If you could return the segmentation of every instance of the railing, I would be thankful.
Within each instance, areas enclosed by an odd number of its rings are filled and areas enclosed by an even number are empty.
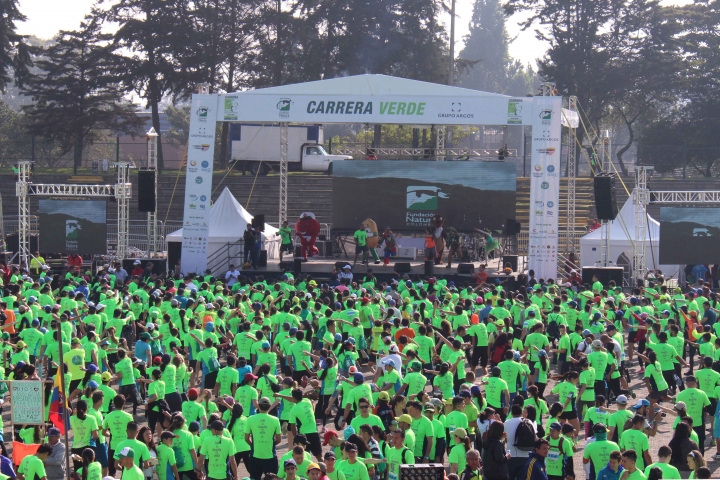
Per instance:
[[[149,241],[147,220],[130,220],[128,234],[128,247],[131,249],[136,249],[142,252],[147,252]],[[182,228],[182,221],[169,221],[165,222],[158,220],[158,251],[161,252],[167,251],[167,244],[166,239],[167,235],[181,228]],[[107,221],[107,236],[108,252],[114,251],[117,240],[117,221]]]
[[[333,145],[332,150],[333,154],[360,156],[365,156],[371,153],[377,156],[378,158],[387,157],[397,158],[402,157],[433,157],[437,156],[452,157],[471,157],[496,158],[500,155],[500,150],[492,149],[448,148],[443,149],[425,148],[385,147],[378,147],[374,148],[360,145]],[[517,157],[517,150],[511,149],[505,152],[505,157]]]

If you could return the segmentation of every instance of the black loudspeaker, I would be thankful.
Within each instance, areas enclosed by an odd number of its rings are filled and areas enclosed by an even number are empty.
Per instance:
[[[293,262],[293,275],[297,278],[299,277],[302,271],[302,259],[298,258],[295,258]]]
[[[255,215],[252,220],[252,227],[257,229],[260,231],[264,232],[265,228],[265,217],[264,213],[259,215]]]
[[[261,250],[260,253],[258,261],[258,267],[267,267],[267,250]]]
[[[603,175],[594,177],[594,192],[597,217],[600,220],[614,220],[618,213],[618,208],[615,193],[615,177],[611,175]]]
[[[505,228],[505,235],[511,236],[512,235],[517,235],[519,232],[520,234],[521,224],[514,219],[506,219]]]
[[[459,263],[457,267],[457,273],[460,274],[470,274],[474,273],[474,264],[468,263]]]
[[[315,243],[320,252],[320,256],[326,258],[333,258],[333,241],[320,241]]]
[[[174,271],[175,267],[180,260],[182,249],[182,242],[168,242],[168,265],[171,271]],[[126,268],[128,275],[131,271]]]
[[[6,243],[6,247],[8,251],[14,252],[18,252],[19,248],[19,241],[18,234],[16,233],[14,234],[6,235],[5,239]],[[39,251],[39,240],[38,235],[28,235],[29,245],[29,251],[34,252]]]
[[[140,170],[138,173],[138,212],[156,212],[156,171],[152,170]]]
[[[623,286],[623,273],[624,269],[621,267],[582,267],[582,282],[592,285],[593,282],[592,277],[596,274],[599,280],[606,288],[610,280],[614,280],[617,286]]]
[[[427,276],[434,276],[434,260],[426,260],[424,263],[424,274]]]
[[[510,268],[511,268],[513,272],[517,272],[518,260],[518,256],[516,255],[505,255],[502,257],[502,261],[503,269],[505,269],[510,263]]]
[[[404,262],[395,262],[393,270],[397,273],[408,273],[412,270],[411,265],[410,263]]]
[[[294,266],[294,262],[292,261],[282,261],[284,262],[280,262],[279,267],[282,272],[288,271],[292,270]]]

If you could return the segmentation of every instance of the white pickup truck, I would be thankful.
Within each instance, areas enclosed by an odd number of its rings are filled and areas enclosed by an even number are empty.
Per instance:
[[[279,168],[281,151],[280,140],[280,126],[274,126],[247,124],[230,124],[230,162],[235,164],[236,169],[247,169],[254,175],[258,174],[265,175],[273,169]],[[288,171],[314,171],[331,173],[333,161],[352,160],[353,156],[345,155],[329,155],[322,146],[324,141],[322,126],[288,126]]]

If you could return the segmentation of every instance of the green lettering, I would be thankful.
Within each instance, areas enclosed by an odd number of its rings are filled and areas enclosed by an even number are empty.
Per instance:
[[[320,101],[318,104],[316,110],[315,108],[315,113],[325,113],[325,108],[324,101]]]
[[[399,102],[398,107],[397,114],[399,115],[403,115],[405,114],[406,102]]]
[[[362,114],[363,102],[355,102],[354,112],[352,113],[357,114]],[[368,105],[370,105],[369,103]]]
[[[337,104],[335,113],[340,114],[344,113],[345,102],[341,101],[338,101]]]
[[[397,102],[390,102],[390,105],[388,110],[388,114],[390,115],[394,115],[396,114]]]
[[[307,113],[314,113],[314,108],[316,104],[316,102],[314,101],[310,101],[308,104],[307,109]]]
[[[335,113],[334,110],[335,106],[335,102],[333,101],[328,101],[326,109],[326,113],[331,114],[331,113]]]
[[[383,115],[384,115],[386,111],[388,106],[388,102],[380,102],[380,114]]]
[[[408,105],[406,114],[409,115],[413,115],[416,113],[417,105],[415,102],[409,102]]]
[[[346,103],[345,112],[347,114],[353,114],[354,102],[350,101]]]
[[[363,112],[363,114],[372,114],[372,107],[373,103],[372,102],[368,102],[365,106],[365,108]]]
[[[418,104],[417,115],[424,115],[424,109],[426,105],[426,103],[425,102],[421,102]]]

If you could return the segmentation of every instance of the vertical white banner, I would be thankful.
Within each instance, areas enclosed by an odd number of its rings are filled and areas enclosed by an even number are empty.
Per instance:
[[[209,224],[211,201],[213,162],[217,112],[217,95],[201,95],[193,94],[191,107],[184,206],[182,248],[181,259],[181,271],[185,274],[193,272],[201,273],[207,268]]]
[[[530,186],[528,263],[530,269],[534,270],[536,278],[557,278],[558,266],[558,217],[560,210],[559,200],[561,140],[561,97],[534,97],[533,106],[531,168]]]

